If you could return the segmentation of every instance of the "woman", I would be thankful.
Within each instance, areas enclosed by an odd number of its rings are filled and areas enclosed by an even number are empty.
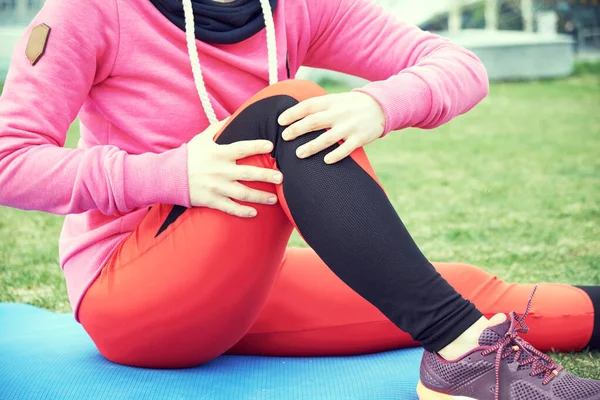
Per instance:
[[[600,382],[575,378],[516,335],[527,330],[522,317],[507,312],[526,303],[533,287],[507,284],[468,264],[431,264],[418,249],[379,184],[361,147],[392,131],[412,126],[431,129],[472,108],[488,91],[485,69],[472,53],[441,38],[392,19],[367,0],[318,1],[264,0],[185,0],[89,1],[57,0],[46,4],[16,48],[0,106],[0,204],[68,215],[60,239],[60,257],[75,315],[105,357],[120,364],[156,368],[178,368],[198,365],[223,354],[319,355],[364,353],[414,345],[417,340],[425,349],[418,392],[421,398],[531,399],[531,394],[550,399],[600,399]],[[540,286],[534,303],[531,342],[542,349],[579,349],[599,345],[595,307],[600,303],[598,289],[549,284]],[[300,64],[331,69],[365,77],[373,82],[351,93],[328,95],[314,83],[292,80]],[[79,149],[63,149],[66,130],[78,113],[82,125]],[[293,227],[297,229],[312,249],[285,249]]]

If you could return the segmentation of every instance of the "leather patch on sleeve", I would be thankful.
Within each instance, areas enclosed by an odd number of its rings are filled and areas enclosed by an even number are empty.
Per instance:
[[[51,28],[45,24],[42,23],[34,27],[31,32],[27,43],[26,50],[26,55],[31,64],[34,65],[39,61],[44,53],[48,39],[49,34]]]

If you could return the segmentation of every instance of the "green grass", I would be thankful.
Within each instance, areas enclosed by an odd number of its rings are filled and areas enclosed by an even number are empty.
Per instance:
[[[463,261],[478,265],[508,281],[526,282],[549,281],[600,286],[600,114],[597,107],[600,102],[600,78],[597,67],[581,67],[576,76],[563,80],[492,85],[490,96],[471,112],[438,129],[429,132],[413,130],[394,133],[368,147],[368,153],[393,203],[424,252],[431,259],[441,261]],[[23,302],[58,311],[69,311],[64,281],[57,260],[57,239],[63,218],[45,214],[0,208],[0,301]],[[600,353],[584,352],[578,354],[558,355],[559,361],[574,372],[587,377],[600,377]],[[70,146],[76,142],[77,128],[70,131]],[[304,245],[296,234],[291,244]],[[344,89],[331,87],[333,91]]]
[[[594,61],[580,61],[575,64],[574,76],[590,75],[591,74],[600,75],[600,62]]]

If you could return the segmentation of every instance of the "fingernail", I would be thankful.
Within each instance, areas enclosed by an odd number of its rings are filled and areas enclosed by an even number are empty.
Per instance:
[[[275,196],[273,196],[268,198],[268,203],[271,204],[275,204],[277,201],[277,197]]]
[[[284,121],[285,123],[285,118],[283,117],[283,113],[278,119],[278,123],[282,126],[286,125],[285,124]]]
[[[329,156],[325,156],[324,161],[325,163],[330,164],[332,160],[333,159]]]
[[[281,183],[283,178],[282,174],[275,174],[274,177],[274,183]]]
[[[285,140],[289,140],[289,135],[287,130],[284,130],[282,133],[282,138]]]
[[[255,217],[257,215],[257,211],[255,210],[251,210],[253,211],[250,211],[247,213],[248,217]]]
[[[299,158],[303,158],[305,154],[305,151],[302,149],[298,149],[296,152],[296,153]]]
[[[264,148],[266,151],[270,151],[272,148],[272,143],[267,143],[269,144],[265,144]]]

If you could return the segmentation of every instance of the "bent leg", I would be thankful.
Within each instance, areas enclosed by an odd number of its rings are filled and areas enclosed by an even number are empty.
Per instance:
[[[258,319],[245,337],[231,349],[232,354],[258,354],[284,356],[315,356],[360,354],[407,347],[418,345],[408,334],[398,330],[381,312],[357,294],[332,273],[312,249],[289,248],[286,252],[280,275]],[[575,351],[585,348],[590,341],[594,327],[594,309],[589,297],[580,289],[565,284],[539,283],[527,324],[531,327],[531,332],[525,338],[540,350]],[[475,266],[459,263],[433,263],[437,270],[458,292],[471,301],[488,317],[501,313],[507,314],[511,311],[523,312],[534,285],[507,283]]]
[[[277,116],[300,101],[294,94],[265,97],[261,107],[274,110],[261,125],[260,137],[275,142],[274,156],[277,166],[284,175],[280,200],[285,212],[309,245],[335,274],[353,290],[382,312],[390,321],[407,332],[431,351],[437,351],[447,346],[481,318],[481,313],[450,286],[424,256],[410,235],[376,178],[363,150],[357,150],[348,157],[333,165],[324,164],[323,156],[335,148],[337,144],[307,159],[300,159],[295,155],[298,147],[318,137],[324,130],[309,133],[289,142],[280,139],[283,128],[277,122]],[[237,131],[256,124],[257,117],[248,109],[231,122],[231,126],[237,125]],[[280,84],[301,87],[311,84],[287,81]]]
[[[259,215],[252,219],[242,219],[205,207],[186,208],[179,206],[157,204],[152,207],[136,229],[116,250],[86,293],[79,309],[79,320],[102,354],[113,362],[140,367],[179,368],[199,365],[220,355],[236,343],[248,330],[259,315],[278,273],[287,243],[293,227],[281,207],[253,204]],[[312,86],[306,90],[277,85],[260,92],[242,106],[215,139],[220,144],[247,139],[258,139],[264,130],[265,119],[277,118],[270,109],[255,104],[268,97],[294,90],[300,98],[322,94],[321,89]],[[276,169],[274,158],[267,156],[252,156],[238,161],[239,164]],[[245,182],[251,188],[281,194],[274,185],[258,182]],[[252,125],[236,126],[236,117],[248,110],[253,114]]]
[[[103,355],[112,361],[123,364],[146,367],[177,368],[199,365],[225,352],[245,335],[260,313],[278,273],[292,226],[287,208],[252,204],[258,211],[258,217],[249,220],[238,218],[204,207],[187,209],[179,206],[155,204],[136,229],[116,250],[86,293],[79,309],[80,321]],[[277,145],[280,127],[276,121],[279,115],[288,108],[307,98],[324,94],[324,90],[314,84],[305,82],[284,82],[261,91],[240,108],[216,137],[217,144],[225,144],[243,140],[266,138],[275,142],[276,153],[283,145]],[[238,160],[238,164],[277,169],[275,154]],[[252,188],[277,193],[281,204],[285,204],[282,185],[246,182]],[[298,180],[294,170],[283,172],[286,183]]]
[[[259,208],[259,217],[252,220],[242,220],[205,208],[186,209],[178,206],[156,206],[136,230],[114,254],[84,298],[80,310],[80,320],[102,353],[114,361],[133,365],[156,366],[185,366],[199,364],[221,354],[241,339],[258,316],[280,267],[280,260],[293,223],[309,244],[333,272],[357,293],[380,310],[394,325],[403,329],[430,351],[437,351],[455,339],[481,317],[481,313],[450,286],[418,249],[378,182],[363,150],[357,150],[345,159],[333,165],[324,164],[323,155],[339,144],[303,161],[296,156],[296,148],[322,134],[324,130],[310,133],[290,142],[281,140],[282,127],[276,122],[279,115],[306,98],[325,94],[324,90],[311,82],[285,81],[262,90],[237,111],[216,138],[218,144],[228,144],[242,140],[267,139],[275,143],[272,155],[251,157],[238,162],[245,164],[280,170],[284,176],[283,184],[276,186],[254,183],[249,186],[277,193],[281,206]]]

